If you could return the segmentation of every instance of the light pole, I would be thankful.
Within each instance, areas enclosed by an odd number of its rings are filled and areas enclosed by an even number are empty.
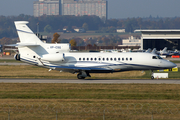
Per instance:
[[[39,21],[37,24],[37,35],[39,38]]]

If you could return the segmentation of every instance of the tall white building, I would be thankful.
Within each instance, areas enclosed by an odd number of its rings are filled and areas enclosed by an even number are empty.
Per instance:
[[[63,1],[62,2],[62,14],[65,15],[74,15],[78,16],[87,15],[95,15],[100,17],[101,18],[105,18],[106,20],[107,16],[107,1],[105,0],[65,0]]]
[[[48,15],[73,15],[77,16],[90,15],[94,15],[98,16],[103,19],[107,19],[108,4],[106,0],[40,0],[35,2],[34,3],[34,16],[37,17],[45,14]]]
[[[60,11],[59,4],[59,0],[38,0],[40,1],[35,1],[34,4],[34,16],[37,17],[44,15],[59,15]]]

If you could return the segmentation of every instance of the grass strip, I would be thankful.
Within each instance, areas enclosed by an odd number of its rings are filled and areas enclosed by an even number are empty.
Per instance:
[[[76,99],[81,100],[79,99],[86,100],[180,100],[180,89],[179,85],[159,84],[106,84],[55,84],[46,83],[48,84],[36,83],[28,83],[30,84],[22,83],[1,83],[0,86],[0,99],[69,99],[73,100]]]
[[[0,59],[0,63],[23,63],[23,62],[15,60],[16,59]]]
[[[0,66],[0,78],[38,78],[55,79],[77,79],[76,74],[73,74],[65,72],[60,73],[59,71],[50,71],[49,73],[48,69],[43,68],[35,66],[30,65],[28,66],[24,65],[16,66],[3,65],[5,66]],[[91,74],[91,79],[150,79],[151,73],[150,69],[149,71],[130,71],[122,72],[103,74]],[[171,72],[173,71],[168,72],[169,74],[169,78],[172,79],[179,79],[180,77],[180,70],[177,72]],[[154,72],[156,72],[155,70]]]

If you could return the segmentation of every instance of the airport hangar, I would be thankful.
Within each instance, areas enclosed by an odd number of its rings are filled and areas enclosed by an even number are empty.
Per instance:
[[[161,30],[136,30],[133,32],[140,32],[142,33],[141,40],[141,47],[142,51],[144,49],[152,48],[151,49],[157,48],[155,49],[160,50],[164,49],[165,46],[166,48],[167,46],[168,50],[173,50],[177,49],[180,50],[180,29],[168,29],[168,30],[163,29]]]

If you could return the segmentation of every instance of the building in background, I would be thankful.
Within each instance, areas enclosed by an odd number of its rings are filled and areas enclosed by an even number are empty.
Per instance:
[[[105,0],[63,0],[62,2],[61,0],[62,11],[62,15],[73,15],[77,16],[90,15],[94,15],[98,16],[103,19],[106,19],[107,17],[107,1]]]
[[[116,32],[119,33],[125,33],[125,29],[117,29]]]
[[[122,45],[125,46],[141,46],[141,39],[138,39],[132,36],[130,37],[128,38],[130,39],[123,39],[122,41]]]
[[[73,15],[77,16],[90,15],[94,15],[98,16],[102,19],[107,19],[108,4],[106,0],[41,0],[34,2],[34,16],[36,17],[41,16],[45,14],[46,15]]]
[[[60,7],[59,9],[60,5],[59,0],[38,0],[40,1],[36,1],[33,3],[34,9],[34,16],[37,17],[44,15],[60,15]]]
[[[141,47],[142,51],[144,49],[152,48],[151,49],[157,48],[155,49],[160,50],[164,49],[165,46],[166,48],[167,46],[168,50],[173,50],[177,49],[180,50],[180,30],[178,29],[161,29],[157,30],[159,29],[153,30],[145,30],[139,29],[141,30],[135,30],[135,32],[140,32],[142,33],[141,38]]]

